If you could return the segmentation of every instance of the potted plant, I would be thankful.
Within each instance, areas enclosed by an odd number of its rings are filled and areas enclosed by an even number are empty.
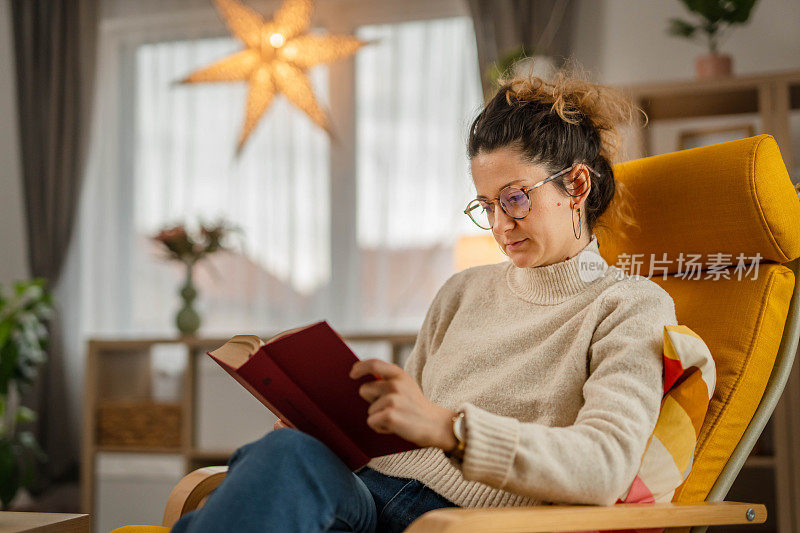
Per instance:
[[[30,487],[34,479],[36,460],[43,462],[46,458],[31,432],[22,429],[22,425],[35,420],[35,412],[20,403],[22,392],[32,384],[37,374],[38,368],[45,360],[48,334],[45,324],[52,314],[52,298],[45,288],[46,281],[41,277],[33,280],[16,282],[11,295],[5,294],[5,290],[0,285],[0,425],[0,497],[2,509],[8,509],[19,489]]]
[[[696,74],[698,78],[712,78],[732,75],[732,59],[729,54],[719,54],[719,45],[724,32],[734,25],[743,24],[748,20],[751,12],[757,0],[681,0],[687,9],[698,16],[699,20],[695,24],[676,18],[669,19],[668,33],[676,36],[706,41],[709,48],[709,53],[697,57],[695,61]]]
[[[519,46],[508,51],[496,62],[490,65],[485,74],[486,78],[491,82],[494,89],[499,88],[500,79],[511,75],[522,76],[530,74],[547,80],[556,68],[554,60],[544,49],[535,47],[529,53],[524,46]]]
[[[165,228],[159,231],[152,239],[161,245],[167,259],[181,262],[186,270],[186,280],[180,290],[182,305],[175,318],[175,324],[182,335],[190,336],[195,334],[201,323],[200,317],[193,305],[197,293],[192,280],[193,270],[196,263],[208,256],[221,250],[229,249],[224,243],[227,236],[233,232],[242,230],[223,221],[214,224],[208,224],[200,223],[199,233],[188,232],[183,224]]]

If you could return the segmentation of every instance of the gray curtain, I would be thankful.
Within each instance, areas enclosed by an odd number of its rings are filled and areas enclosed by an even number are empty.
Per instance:
[[[521,45],[531,54],[535,48],[543,48],[560,63],[571,55],[572,47],[572,28],[574,24],[574,3],[569,0],[468,0],[474,26],[477,44],[479,68],[482,75],[482,84],[485,98],[491,97],[492,88],[490,83],[483,74],[489,66],[511,50]]]
[[[89,128],[89,116],[94,72],[100,0],[11,0],[15,53],[22,170],[30,270],[33,276],[47,278],[50,287],[54,287],[60,275],[73,229],[79,195]],[[50,459],[48,472],[51,477],[58,477],[71,467],[73,472],[77,464],[77,437],[79,428],[65,428],[63,362],[61,358],[58,314],[66,303],[56,303],[56,315],[49,325],[51,339],[47,363],[41,370],[29,402],[39,414],[37,435]]]

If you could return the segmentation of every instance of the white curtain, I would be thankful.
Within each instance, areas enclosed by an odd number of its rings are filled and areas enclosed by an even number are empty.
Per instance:
[[[471,19],[463,16],[449,18],[362,27],[358,32],[360,38],[378,42],[361,50],[356,60],[358,243],[362,259],[361,316],[363,322],[374,327],[418,326],[433,294],[453,272],[453,246],[460,235],[479,231],[462,212],[475,193],[469,174],[466,146],[468,127],[482,104],[480,79],[477,69],[476,49]]]
[[[471,22],[467,16],[360,28],[357,35],[380,41],[359,51],[356,58],[356,161],[350,177],[359,193],[348,206],[330,206],[330,164],[332,148],[327,135],[283,97],[278,95],[237,161],[233,152],[245,109],[245,86],[237,83],[174,85],[175,80],[241,47],[227,33],[213,11],[146,18],[104,21],[100,32],[97,89],[88,165],[75,234],[56,296],[64,307],[64,335],[73,427],[79,427],[80,397],[86,341],[92,337],[175,336],[173,320],[179,306],[178,290],[185,276],[179,265],[162,260],[149,237],[165,224],[224,218],[244,229],[235,251],[216,254],[196,269],[197,307],[204,321],[199,334],[224,337],[241,332],[264,334],[325,318],[350,330],[416,331],[436,290],[453,272],[452,246],[458,235],[475,231],[461,211],[473,193],[465,152],[466,129],[481,103]],[[333,279],[332,257],[343,253],[359,257],[356,283]],[[327,65],[310,70],[315,93],[325,108],[330,102]],[[357,209],[355,227],[331,227],[331,209]],[[359,304],[345,317],[337,303],[343,292],[356,293]],[[354,250],[332,250],[332,237],[352,231]]]
[[[157,259],[147,238],[167,221],[225,218],[243,229],[236,252],[209,257],[208,264],[199,263],[197,281],[200,298],[198,307],[208,331],[228,332],[245,328],[260,331],[291,326],[298,320],[310,319],[319,290],[330,278],[328,206],[329,144],[326,134],[283,97],[277,97],[246,145],[240,159],[234,159],[234,148],[243,115],[246,89],[244,84],[200,84],[174,87],[171,83],[195,67],[202,66],[241,48],[240,43],[228,38],[146,44],[136,50],[136,109],[133,222],[139,247],[133,257],[140,271],[151,273],[135,281],[133,323],[143,330],[172,332],[171,311],[166,305],[153,314],[151,303],[175,292],[176,275],[183,275]],[[327,107],[327,66],[310,70],[313,87],[322,105]]]

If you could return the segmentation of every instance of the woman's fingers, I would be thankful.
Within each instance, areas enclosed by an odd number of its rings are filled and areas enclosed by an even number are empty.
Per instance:
[[[387,393],[397,391],[397,385],[391,381],[381,380],[375,380],[362,385],[359,388],[358,392],[361,397],[370,403],[374,402],[377,399]]]
[[[290,427],[281,420],[279,419],[275,421],[273,428],[276,430],[281,428],[285,428]]]

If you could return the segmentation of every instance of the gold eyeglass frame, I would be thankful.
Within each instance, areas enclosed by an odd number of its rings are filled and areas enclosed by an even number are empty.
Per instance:
[[[529,192],[557,178],[570,171],[578,165],[583,165],[593,174],[599,177],[599,173],[584,163],[576,163],[569,167],[530,186],[525,186],[520,188],[514,185],[508,185],[499,191],[499,195],[491,199],[480,197],[480,196],[470,201],[466,208],[463,212],[480,228],[486,230],[491,230],[492,224],[487,228],[480,225],[473,217],[471,213],[476,208],[480,207],[480,199],[493,205],[496,201],[497,204],[507,216],[516,220],[523,219],[530,213],[532,207]],[[500,196],[504,190],[510,188],[516,188],[526,195],[529,204],[527,212],[523,216],[517,217],[510,215],[499,201]]]

